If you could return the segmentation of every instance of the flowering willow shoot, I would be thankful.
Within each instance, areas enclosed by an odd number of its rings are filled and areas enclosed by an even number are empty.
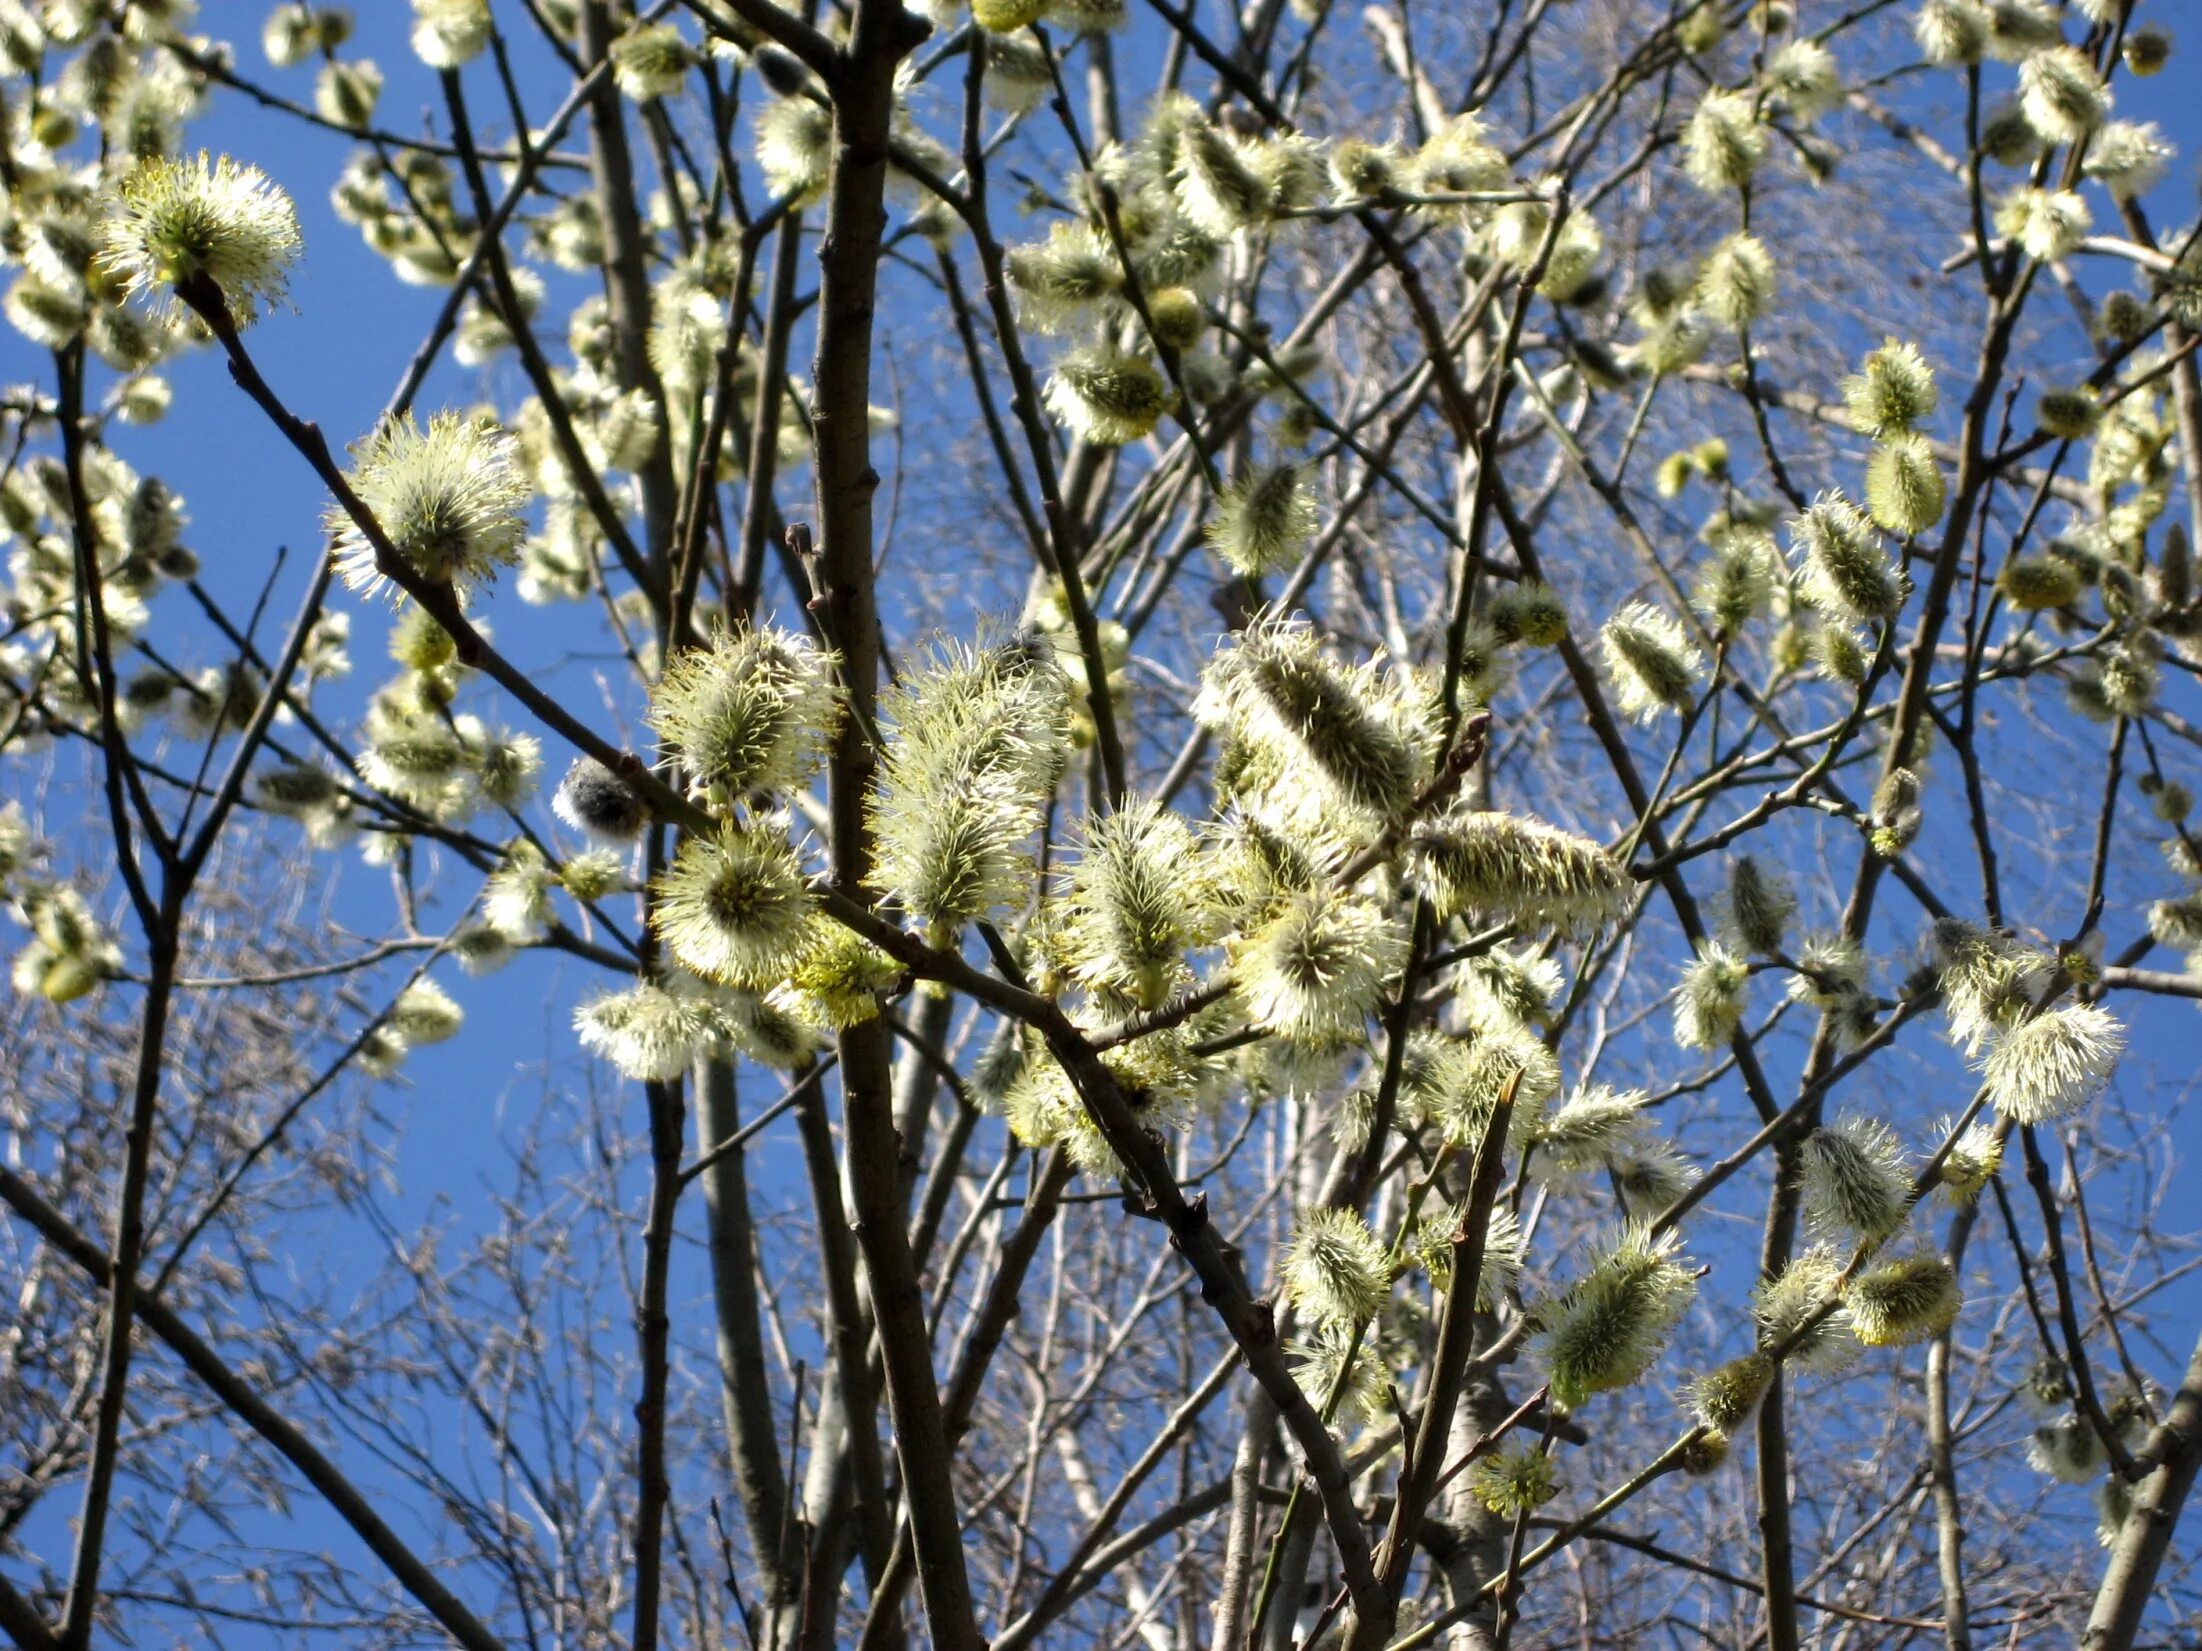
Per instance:
[[[2195,112],[2167,0],[1322,5],[1201,0],[259,0],[0,0],[0,589],[0,1004],[0,1632],[31,1651],[201,1643],[788,1651],[1456,1651],[2186,1645],[2201,1642],[2202,1307],[2186,1093],[2202,979],[2202,348]]]
[[[331,505],[326,520],[334,559],[345,582],[359,592],[375,594],[394,574],[382,564],[378,536],[421,580],[462,588],[493,578],[500,567],[517,564],[526,527],[519,512],[531,492],[518,470],[512,439],[457,414],[439,414],[423,430],[408,419],[385,426],[362,445],[349,484],[376,527],[371,530],[346,504]]]

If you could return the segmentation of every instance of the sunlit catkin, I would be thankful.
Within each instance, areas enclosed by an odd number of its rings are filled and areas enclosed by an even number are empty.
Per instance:
[[[1508,1141],[1523,1146],[1538,1133],[1544,1103],[1559,1092],[1559,1064],[1541,1039],[1524,1027],[1489,1027],[1464,1040],[1450,1040],[1449,1055],[1439,1070],[1431,1114],[1449,1141],[1464,1149],[1479,1149],[1502,1099],[1511,1094]]]
[[[1717,940],[1706,940],[1685,969],[1674,999],[1673,1023],[1676,1042],[1684,1048],[1702,1050],[1724,1047],[1735,1036],[1747,1006],[1749,967],[1744,959]]]
[[[1231,946],[1230,954],[1250,1022],[1283,1036],[1319,1044],[1357,1038],[1404,958],[1406,941],[1399,923],[1368,902],[1325,891],[1295,895],[1261,927]]]
[[[1697,695],[1704,660],[1677,622],[1646,603],[1631,602],[1615,613],[1600,630],[1601,650],[1623,712],[1645,722],[1664,712],[1687,711]]]
[[[1880,1242],[1902,1224],[1908,1212],[1911,1182],[1901,1142],[1888,1124],[1868,1117],[1853,1117],[1814,1131],[1803,1143],[1798,1158],[1803,1214],[1807,1228],[1821,1238]]]
[[[1171,404],[1173,392],[1148,359],[1100,345],[1073,350],[1059,361],[1044,390],[1049,411],[1078,437],[1100,446],[1120,446],[1151,434]]]
[[[501,567],[517,564],[526,528],[520,512],[531,493],[514,439],[507,432],[453,412],[434,415],[425,430],[408,416],[386,423],[357,447],[348,484],[400,562],[422,581],[465,590],[491,579]],[[355,590],[372,595],[386,584],[386,570],[366,527],[343,505],[331,504],[324,514],[339,575]]]
[[[574,1023],[582,1045],[605,1058],[624,1076],[634,1081],[676,1081],[717,1035],[718,1018],[708,998],[699,991],[676,992],[648,981],[623,990],[598,996],[576,1009]]]
[[[425,64],[434,69],[455,69],[474,59],[488,46],[493,30],[488,0],[412,0],[415,18],[411,34],[412,48]]]
[[[1371,144],[1355,138],[1344,138],[1333,146],[1329,163],[1330,174],[1337,193],[1344,199],[1380,198],[1394,188],[1401,174],[1404,162],[1398,151],[1390,145]]]
[[[2163,138],[2154,122],[2113,121],[2101,127],[2090,140],[2083,175],[2103,185],[2116,201],[2130,201],[2147,194],[2162,180],[2177,150]]]
[[[1536,1310],[1541,1329],[1533,1341],[1533,1352],[1548,1373],[1554,1401],[1572,1410],[1594,1395],[1633,1385],[1652,1364],[1695,1291],[1691,1271],[1679,1261],[1675,1235],[1654,1238],[1632,1229],[1611,1242],[1574,1286]]]
[[[1937,976],[1954,1040],[1970,1057],[1999,1032],[2023,1019],[2051,981],[2050,959],[2011,937],[1956,919],[1944,919],[1935,924],[1933,935]]]
[[[534,846],[523,841],[514,845],[503,862],[485,879],[482,903],[483,919],[514,944],[529,944],[540,938],[554,917],[549,892],[556,880],[554,872]]]
[[[879,1014],[883,997],[902,979],[902,967],[874,944],[826,917],[813,915],[807,937],[784,983],[771,995],[774,1003],[817,1025],[837,1031],[868,1021]]]
[[[1701,1177],[1701,1169],[1667,1139],[1648,1135],[1634,1146],[1617,1154],[1606,1168],[1625,1215],[1632,1220],[1651,1221],[1665,1214]]]
[[[1939,65],[1965,65],[1979,62],[1987,43],[1988,23],[1984,8],[1970,0],[1925,0],[1913,16],[1913,34],[1927,63]]]
[[[1736,1433],[1750,1421],[1771,1384],[1776,1368],[1773,1360],[1760,1350],[1736,1358],[1694,1379],[1686,1389],[1687,1403],[1703,1424],[1723,1433]]]
[[[1968,1205],[1998,1172],[2003,1158],[2003,1145],[1994,1128],[1988,1124],[1976,1122],[1960,1132],[1944,1157],[1938,1173],[1938,1185],[1953,1204]],[[1942,1136],[1950,1134],[1950,1120],[1942,1119],[1937,1122],[1935,1133]]]
[[[788,198],[798,205],[806,205],[823,195],[830,174],[832,133],[830,110],[805,98],[789,97],[768,102],[756,119],[754,138],[757,158],[767,186],[775,197]]]
[[[1085,224],[1060,222],[1052,227],[1046,241],[1011,248],[1004,257],[1005,274],[1017,296],[1019,317],[1040,332],[1057,333],[1092,316],[1118,293],[1124,276],[1113,248],[1104,237]]]
[[[194,160],[157,158],[140,163],[118,185],[99,256],[99,267],[132,296],[166,296],[178,284],[202,279],[218,287],[232,317],[241,326],[284,298],[288,273],[300,252],[299,222],[290,198],[258,169],[223,157],[211,159],[203,150]]]
[[[649,716],[668,757],[678,763],[692,793],[723,808],[752,793],[783,792],[804,780],[816,764],[834,722],[838,702],[830,673],[834,661],[803,636],[769,627],[744,627],[717,633],[705,646],[677,654],[652,691]]]
[[[802,868],[784,838],[762,827],[729,827],[715,837],[692,837],[683,841],[671,865],[657,877],[650,916],[653,927],[679,962],[703,978],[732,986],[760,989],[779,983],[800,953],[813,901]]]
[[[1982,7],[1987,27],[1986,46],[1989,55],[2003,62],[2019,62],[2033,52],[2058,43],[2061,39],[2061,23],[2055,12],[2042,0],[1986,0]]]
[[[2079,571],[2069,562],[2053,555],[2041,553],[2015,556],[2006,562],[1997,579],[1997,589],[2010,606],[2023,612],[2052,610],[2068,606],[2079,597],[2082,587]]]
[[[1840,71],[1833,53],[1816,39],[1801,37],[1785,43],[1766,60],[1765,78],[1794,116],[1802,122],[1811,123],[1840,103],[1844,93]]]
[[[556,881],[574,900],[587,904],[630,887],[626,874],[627,857],[615,848],[600,848],[571,855],[557,868]]]
[[[1074,977],[1091,988],[1119,994],[1141,1008],[1159,1007],[1187,975],[1186,952],[1207,938],[1212,916],[1194,834],[1182,817],[1149,800],[1140,800],[1087,824],[1083,851],[1067,878],[1061,940]]]
[[[1919,436],[1899,436],[1880,445],[1868,461],[1865,482],[1866,501],[1871,516],[1882,528],[1905,539],[1920,536],[1940,520],[1945,506],[1946,485],[1939,466],[1927,442]]]
[[[1356,1210],[1323,1207],[1301,1216],[1278,1269],[1286,1296],[1301,1313],[1319,1325],[1348,1326],[1373,1318],[1391,1291],[1392,1263],[1383,1246]]]
[[[1736,525],[1710,535],[1714,554],[1700,571],[1692,593],[1693,605],[1706,622],[1724,636],[1734,637],[1771,608],[1780,565],[1779,552],[1770,535],[1760,528]]]
[[[1857,1274],[1843,1294],[1857,1340],[1870,1347],[1904,1346],[1926,1340],[1947,1329],[1963,1304],[1959,1284],[1944,1258],[1925,1251],[1899,1257]]]
[[[1493,1311],[1508,1290],[1517,1285],[1525,1264],[1525,1243],[1519,1219],[1501,1202],[1491,1211],[1485,1235],[1476,1302],[1479,1311]],[[1425,1215],[1418,1224],[1407,1247],[1408,1256],[1429,1275],[1433,1288],[1441,1292],[1452,1289],[1452,1266],[1456,1243],[1463,1236],[1459,1211],[1440,1210]]]
[[[1791,1000],[1825,1011],[1837,1009],[1864,989],[1870,962],[1860,943],[1836,929],[1807,934],[1800,943],[1787,990]]]
[[[2192,892],[2154,902],[2149,909],[2147,919],[2151,934],[2165,945],[2190,952],[2202,949],[2202,892]]]
[[[2078,1004],[2044,1011],[1993,1036],[1981,1071],[1992,1102],[2001,1114],[2022,1125],[2049,1122],[2075,1113],[2095,1098],[2106,1085],[2124,1049],[2124,1029],[2115,1017],[2095,1004]]]
[[[1464,1021],[1477,1031],[1518,1026],[1539,1032],[1547,1028],[1565,977],[1559,964],[1532,947],[1514,951],[1502,948],[1463,960],[1454,972],[1455,1006]]]
[[[1376,670],[1345,667],[1329,658],[1310,626],[1267,619],[1250,627],[1210,659],[1196,711],[1206,721],[1302,762],[1347,807],[1387,820],[1403,812],[1423,781],[1429,761],[1422,728],[1415,726],[1413,705],[1402,705]]]
[[[397,996],[384,1020],[384,1027],[411,1047],[424,1047],[448,1041],[459,1033],[464,1023],[463,1010],[433,978],[425,976],[409,983]]]
[[[1568,624],[1566,609],[1558,594],[1540,581],[1526,579],[1493,595],[1483,614],[1500,643],[1535,648],[1555,647],[1567,634]]]
[[[2060,45],[2036,52],[2025,59],[2019,70],[2021,106],[2030,125],[2046,143],[2077,143],[2105,119],[2112,99],[2088,56],[2077,47]]]
[[[1310,1336],[1287,1345],[1296,1383],[1319,1405],[1337,1396],[1332,1416],[1364,1422],[1380,1421],[1390,1403],[1391,1373],[1373,1335],[1356,1335],[1350,1327],[1318,1325]]]
[[[1781,1272],[1759,1286],[1753,1299],[1761,1347],[1771,1350],[1787,1348],[1786,1366],[1811,1373],[1834,1374],[1848,1367],[1860,1354],[1860,1343],[1853,1330],[1848,1309],[1838,1305],[1842,1266],[1830,1249],[1818,1245],[1795,1256]]]
[[[2075,1411],[2067,1411],[2034,1430],[2028,1437],[2026,1450],[2028,1461],[2036,1470],[2069,1484],[2090,1484],[2098,1477],[2107,1461],[2106,1449],[2092,1422]]]
[[[1414,826],[1409,838],[1410,868],[1442,918],[1471,913],[1483,918],[1535,929],[1577,929],[1615,916],[1626,903],[1631,886],[1624,870],[1599,844],[1545,823],[1509,814],[1456,807]]]
[[[1215,512],[1204,530],[1206,539],[1233,570],[1256,578],[1292,566],[1312,538],[1319,521],[1314,499],[1298,466],[1287,463],[1256,470],[1231,485],[1217,499]]]
[[[2092,213],[2079,193],[2024,185],[2007,193],[1997,205],[1994,221],[1998,232],[2015,240],[2029,257],[2042,262],[2058,261],[2076,250],[2092,228]]]
[[[1880,440],[1911,431],[1934,413],[1939,397],[1933,373],[1915,346],[1891,339],[1865,357],[1860,374],[1845,378],[1842,388],[1849,419],[1859,432]]]
[[[1187,119],[1179,133],[1176,190],[1179,207],[1194,224],[1215,237],[1227,237],[1259,221],[1265,213],[1266,189],[1253,161],[1237,143],[1196,114]]]
[[[1872,522],[1838,491],[1822,492],[1804,514],[1789,522],[1791,545],[1806,574],[1806,594],[1816,605],[1855,621],[1866,622],[1891,618],[1901,607],[1908,590],[1908,580],[1886,552]]]
[[[1750,234],[1738,233],[1719,243],[1700,268],[1693,297],[1697,309],[1715,324],[1735,331],[1750,326],[1772,306],[1778,288],[1775,262],[1763,242]]]
[[[1565,1177],[1603,1170],[1632,1151],[1645,1134],[1648,1121],[1643,1109],[1647,1097],[1642,1090],[1617,1091],[1604,1084],[1577,1089],[1536,1131],[1537,1167],[1548,1174]]]
[[[676,94],[701,57],[673,25],[637,23],[630,25],[609,47],[616,85],[628,98],[641,102]]]
[[[893,732],[882,756],[880,783],[870,810],[880,849],[873,881],[943,934],[1021,898],[1033,875],[1026,847],[1070,752],[1072,692],[1048,644],[1020,638],[974,648],[947,644],[882,698],[882,716]]]
[[[1469,1489],[1490,1513],[1506,1521],[1525,1517],[1558,1495],[1558,1476],[1552,1457],[1534,1444],[1506,1444],[1477,1459],[1469,1471]]]
[[[1712,192],[1745,187],[1765,155],[1766,138],[1758,123],[1754,97],[1748,92],[1714,90],[1702,97],[1683,130],[1685,173],[1699,188]]]

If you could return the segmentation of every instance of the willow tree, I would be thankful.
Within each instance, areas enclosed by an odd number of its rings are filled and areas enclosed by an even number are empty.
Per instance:
[[[2202,1622],[2175,1536],[2202,1451],[2202,1354],[2167,1176],[2202,970],[2202,847],[2187,825],[2198,712],[2202,248],[2152,219],[2174,151],[2144,111],[2171,39],[2117,0],[1334,8],[1279,0],[834,0],[415,0],[410,13],[283,3],[239,45],[185,0],[0,0],[10,359],[0,511],[9,547],[0,876],[17,922],[0,1257],[16,1319],[0,1342],[0,1628],[34,1651],[112,1641],[655,1646],[1839,1646],[2171,1643]],[[411,1093],[453,1116],[523,1063],[534,1089],[391,1200]],[[372,428],[334,429],[301,347],[387,338],[393,390]],[[425,333],[293,279],[352,235],[430,303]],[[192,553],[189,499],[258,498],[265,538]],[[298,855],[291,902],[237,898],[239,869]],[[301,890],[333,930],[301,954]]]

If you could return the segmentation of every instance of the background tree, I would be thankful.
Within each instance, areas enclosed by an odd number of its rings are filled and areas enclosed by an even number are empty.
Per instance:
[[[0,1627],[35,1651],[115,1640],[663,1646],[1824,1646],[2186,1643],[2202,1616],[2175,1538],[2202,1449],[2189,1212],[2170,1201],[2202,948],[2202,848],[2192,835],[2202,249],[2157,221],[2173,147],[2146,112],[2170,36],[2114,0],[1440,8],[978,0],[972,11],[744,0],[417,0],[408,14],[281,4],[240,47],[182,1],[0,0],[8,314],[25,381],[2,398],[8,576],[0,875],[19,926],[5,1096]],[[375,319],[307,292],[331,211],[432,308],[371,428],[330,425],[339,385],[289,351]],[[268,496],[263,543],[189,551],[186,496]],[[404,1073],[449,1147],[400,1181]],[[244,108],[283,141],[213,155],[198,136]],[[206,434],[182,471],[144,464],[165,420]],[[265,478],[289,473],[322,501],[295,521]]]

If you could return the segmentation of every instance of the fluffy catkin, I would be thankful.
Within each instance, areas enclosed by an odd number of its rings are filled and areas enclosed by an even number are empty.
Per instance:
[[[1536,1311],[1541,1328],[1532,1345],[1549,1376],[1554,1401],[1574,1409],[1596,1394],[1633,1385],[1650,1366],[1696,1290],[1690,1270],[1679,1262],[1675,1235],[1654,1238],[1633,1229],[1612,1242],[1573,1287]]]
[[[1415,881],[1445,919],[1466,913],[1536,929],[1577,929],[1616,916],[1626,903],[1632,888],[1624,870],[1601,845],[1543,822],[1504,813],[1455,807],[1411,829],[1408,862]]]

